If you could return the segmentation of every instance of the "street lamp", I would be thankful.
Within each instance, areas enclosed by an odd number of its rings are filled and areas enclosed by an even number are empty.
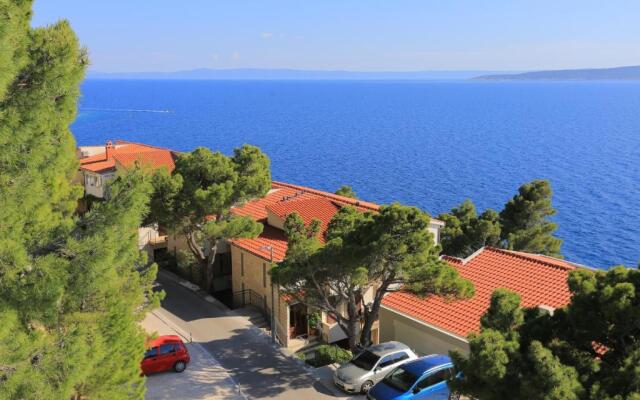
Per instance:
[[[275,329],[276,331],[275,308],[275,295],[274,286],[272,281],[270,278],[271,284],[271,302],[272,300],[271,309],[271,334],[272,342],[276,344],[276,334]],[[270,263],[273,267],[273,247],[270,245],[265,245],[260,247],[261,250],[269,250],[270,254]]]

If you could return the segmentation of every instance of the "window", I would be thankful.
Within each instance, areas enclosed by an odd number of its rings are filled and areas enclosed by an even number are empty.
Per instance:
[[[408,371],[404,370],[402,366],[396,368],[384,378],[384,382],[390,386],[397,389],[402,392],[405,392],[410,389],[415,382],[417,378],[414,374]]]
[[[241,253],[240,259],[241,269],[241,276],[244,276],[244,253]]]
[[[401,361],[409,358],[409,357],[406,352],[398,352],[400,353],[396,353],[385,356],[380,362],[378,366],[378,367],[383,368],[397,363]]]
[[[375,365],[379,359],[379,357],[373,353],[367,350],[361,353],[351,361],[355,365],[365,370],[372,370]]]
[[[102,177],[98,176],[96,178],[96,187],[101,187],[101,178]]]
[[[157,346],[146,351],[144,357],[145,359],[148,358],[154,357],[158,355],[158,350]]]
[[[169,344],[164,344],[160,346],[160,354],[163,355],[176,352],[178,350],[177,347],[178,345],[174,343],[167,343]]]
[[[263,263],[263,286],[265,289],[267,285],[266,280],[267,271],[266,267],[266,263]]]
[[[443,369],[429,375],[416,384],[418,388],[423,389],[443,382],[447,380],[450,376],[450,369]]]

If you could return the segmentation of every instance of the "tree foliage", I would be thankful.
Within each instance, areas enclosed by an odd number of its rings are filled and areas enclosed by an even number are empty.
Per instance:
[[[346,185],[342,185],[335,193],[335,194],[351,198],[357,198],[357,196],[355,192],[351,186]]]
[[[441,243],[444,254],[460,257],[465,257],[471,254],[475,251],[485,246],[498,246],[500,242],[501,227],[498,213],[490,209],[484,211],[481,215],[477,215],[476,208],[471,200],[467,199],[457,207],[453,208],[450,213],[443,213],[437,217],[446,223],[441,232]]]
[[[153,177],[154,193],[151,200],[151,213],[148,220],[158,223],[185,237],[189,248],[202,268],[204,288],[209,291],[213,278],[213,266],[219,241],[225,238],[255,237],[261,233],[263,225],[248,217],[234,216],[230,211],[231,207],[252,198],[264,196],[271,187],[270,161],[256,146],[245,145],[234,151],[234,155],[230,157],[204,148],[199,148],[190,153],[181,154],[176,162],[176,167],[172,174],[160,172]]]
[[[640,399],[640,299],[640,270],[615,267],[606,272],[595,272],[588,270],[577,270],[570,273],[569,284],[573,299],[568,306],[550,315],[537,309],[522,309],[517,294],[501,289],[495,292],[489,309],[482,319],[480,333],[469,336],[470,354],[466,358],[457,353],[453,354],[456,366],[463,372],[464,379],[452,384],[461,392],[485,400],[518,398],[537,399],[617,400],[626,399]]]
[[[537,254],[561,257],[560,250],[562,240],[552,235],[558,226],[547,219],[556,213],[552,206],[551,200],[552,192],[549,182],[544,180],[535,180],[520,187],[517,194],[508,202],[500,213],[489,208],[478,216],[475,205],[468,199],[448,213],[442,213],[437,217],[445,222],[441,240],[444,254],[459,257],[466,257],[484,246],[494,246]]]
[[[474,292],[470,282],[460,278],[456,270],[438,258],[439,249],[428,229],[430,220],[428,215],[416,208],[395,204],[380,208],[380,213],[362,213],[351,207],[343,207],[332,219],[325,234],[326,242],[323,246],[316,235],[318,222],[305,227],[300,217],[294,213],[287,217],[285,228],[289,242],[289,247],[284,261],[272,269],[272,276],[285,292],[307,305],[321,309],[333,317],[350,340],[350,348],[355,349],[357,345],[369,346],[372,324],[377,319],[382,299],[386,293],[404,288],[422,295],[437,294],[453,298],[468,297]],[[362,310],[364,313],[364,323],[358,338]],[[372,293],[372,301],[363,304],[367,293]],[[341,312],[343,305],[347,312]]]
[[[31,1],[0,1],[0,166],[0,399],[68,399],[74,397],[121,399],[142,398],[144,393],[143,379],[140,375],[139,362],[144,351],[143,334],[137,323],[147,307],[157,304],[158,297],[150,292],[156,269],[146,265],[137,248],[137,228],[145,211],[150,187],[145,176],[138,171],[118,178],[113,184],[110,199],[82,217],[74,217],[74,211],[83,188],[71,183],[78,169],[74,141],[68,127],[75,117],[77,98],[87,59],[68,23],[63,21],[47,27],[31,29],[29,23]]]

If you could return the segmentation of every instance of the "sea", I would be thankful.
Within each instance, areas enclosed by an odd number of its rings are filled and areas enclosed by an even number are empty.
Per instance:
[[[271,157],[273,179],[335,192],[343,184],[352,186],[360,199],[386,204],[394,202],[417,206],[435,216],[470,198],[481,211],[489,207],[499,211],[523,183],[536,179],[549,179],[553,189],[554,220],[559,225],[556,235],[564,240],[562,251],[567,260],[602,269],[617,265],[637,266],[640,259],[640,82],[496,82],[474,81],[205,81],[169,80],[88,80],[83,83],[78,116],[71,128],[79,145],[100,144],[119,138],[187,151],[202,146],[228,154],[243,143],[257,145]]]

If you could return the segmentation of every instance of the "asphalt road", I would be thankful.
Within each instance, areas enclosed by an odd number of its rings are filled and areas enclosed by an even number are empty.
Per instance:
[[[160,309],[154,312],[191,335],[193,341],[202,345],[217,361],[240,387],[244,395],[249,398],[304,399],[324,399],[349,398],[349,396],[336,393],[335,389],[329,389],[298,364],[281,353],[271,344],[268,336],[259,333],[247,317],[231,313],[220,303],[207,301],[160,272],[157,281],[166,294]]]

